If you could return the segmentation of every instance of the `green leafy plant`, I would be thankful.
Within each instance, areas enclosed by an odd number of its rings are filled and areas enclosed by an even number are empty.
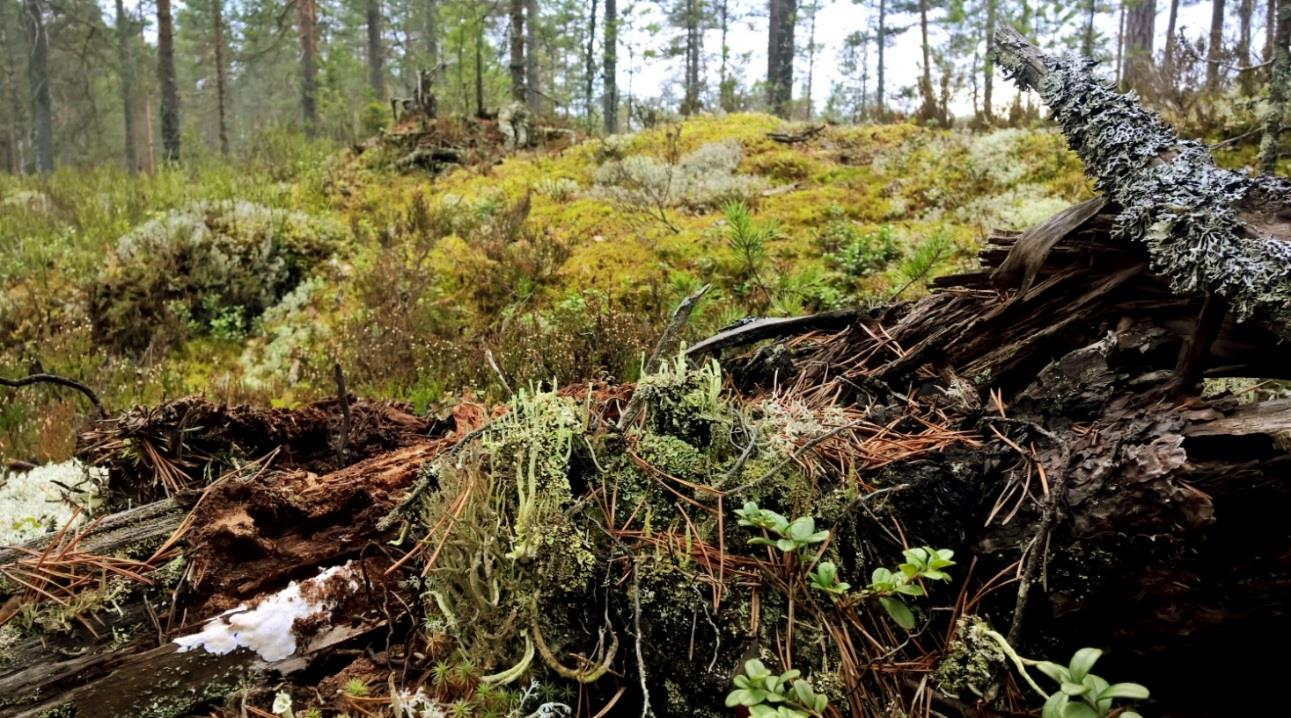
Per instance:
[[[829,531],[816,531],[814,518],[810,516],[802,516],[790,521],[776,512],[759,508],[755,502],[746,502],[743,508],[736,511],[740,525],[760,528],[776,537],[772,538],[764,536],[750,539],[749,543],[755,545],[769,545],[787,553],[796,553],[827,540],[830,535]]]
[[[831,561],[822,561],[808,576],[812,587],[835,596],[844,595],[850,588],[850,584],[839,580],[837,566]]]
[[[1121,710],[1113,705],[1116,700],[1145,700],[1151,696],[1149,690],[1143,685],[1129,682],[1112,684],[1105,679],[1090,672],[1102,653],[1100,649],[1088,647],[1079,649],[1065,666],[1053,662],[1028,659],[1019,655],[1001,634],[992,630],[984,633],[999,644],[1003,651],[1013,662],[1019,674],[1031,688],[1046,699],[1041,718],[1107,718],[1115,713],[1120,718],[1141,718],[1140,714],[1132,710]],[[1058,690],[1051,693],[1040,687],[1028,672],[1027,667],[1034,667],[1059,684]]]
[[[828,705],[827,698],[815,692],[810,683],[800,677],[802,673],[795,669],[776,675],[758,659],[751,659],[745,663],[745,673],[734,678],[736,688],[727,695],[725,703],[728,707],[743,706],[748,708],[751,718],[808,718],[821,715]]]
[[[867,592],[878,597],[880,603],[896,623],[906,630],[914,629],[915,621],[913,612],[900,596],[920,597],[926,595],[926,591],[918,581],[922,579],[944,581],[950,581],[950,575],[941,570],[953,565],[953,551],[946,549],[936,549],[922,547],[909,549],[902,552],[907,561],[899,565],[896,572],[880,567],[873,571]]]

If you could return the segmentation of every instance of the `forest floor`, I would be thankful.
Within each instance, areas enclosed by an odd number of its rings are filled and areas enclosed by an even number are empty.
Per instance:
[[[295,140],[268,143],[243,164],[202,163],[134,178],[109,168],[64,170],[47,179],[0,178],[0,375],[17,376],[32,366],[83,380],[114,410],[202,391],[215,400],[292,406],[335,393],[334,363],[342,365],[351,390],[364,396],[410,400],[419,411],[445,406],[463,391],[496,398],[503,394],[499,373],[513,388],[551,379],[561,384],[592,378],[632,378],[674,305],[704,283],[714,286],[696,309],[686,336],[696,338],[745,317],[790,315],[923,293],[923,280],[970,264],[990,227],[1021,229],[1090,193],[1079,161],[1052,130],[943,131],[906,124],[827,128],[803,144],[785,145],[768,138],[783,122],[763,114],[695,118],[680,124],[556,149],[533,150],[439,173],[397,169],[399,154],[381,150],[333,152]],[[0,394],[0,456],[41,462],[69,457],[81,400],[55,388]],[[182,234],[193,245],[182,252],[137,251]],[[207,273],[190,263],[232,252],[237,259]]]

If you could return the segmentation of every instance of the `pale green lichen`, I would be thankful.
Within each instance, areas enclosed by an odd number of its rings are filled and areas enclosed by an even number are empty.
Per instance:
[[[0,545],[20,544],[61,529],[80,511],[80,519],[84,519],[86,511],[99,506],[102,482],[106,479],[106,471],[86,466],[76,460],[42,466],[25,472],[0,473]]]

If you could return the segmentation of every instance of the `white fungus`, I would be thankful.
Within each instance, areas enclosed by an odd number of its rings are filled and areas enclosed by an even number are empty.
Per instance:
[[[293,626],[298,619],[307,618],[331,611],[335,606],[333,601],[322,598],[326,592],[319,590],[308,592],[316,599],[312,601],[302,593],[302,585],[293,581],[287,587],[250,608],[243,604],[211,620],[199,632],[175,639],[182,653],[199,647],[210,653],[224,655],[242,646],[254,651],[265,661],[278,661],[294,655],[297,647]],[[356,590],[360,585],[352,574],[351,563],[340,566],[332,567],[305,581],[303,586],[321,588],[332,578],[339,575],[349,576],[349,587]]]

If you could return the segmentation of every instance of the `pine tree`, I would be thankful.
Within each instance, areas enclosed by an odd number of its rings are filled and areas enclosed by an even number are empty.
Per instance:
[[[180,114],[174,46],[174,27],[170,0],[157,0],[158,40],[158,78],[161,94],[160,122],[164,157],[168,162],[176,162],[180,160],[181,139]]]

